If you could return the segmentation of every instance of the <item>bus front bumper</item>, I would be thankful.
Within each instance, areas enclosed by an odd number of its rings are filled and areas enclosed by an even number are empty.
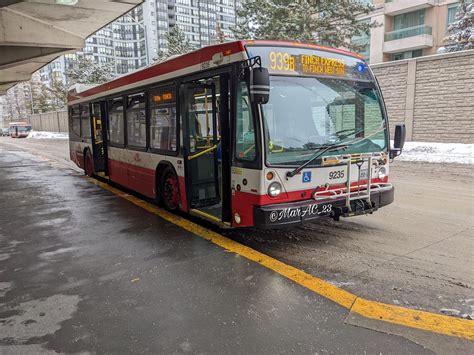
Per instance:
[[[265,206],[254,206],[254,226],[262,228],[267,228],[278,227],[297,224],[325,217],[330,217],[337,220],[341,217],[347,217],[365,214],[370,214],[382,207],[392,203],[394,199],[394,187],[392,186],[382,191],[375,191],[370,194],[370,204],[367,198],[363,199],[354,199],[350,202],[351,208],[346,207],[346,198],[339,198],[323,200],[308,200],[290,203],[277,204]]]

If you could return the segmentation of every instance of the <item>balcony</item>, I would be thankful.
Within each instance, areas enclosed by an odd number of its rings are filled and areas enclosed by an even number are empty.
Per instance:
[[[418,10],[423,9],[429,8],[435,5],[436,0],[385,0],[385,7],[384,5],[385,15],[393,16],[414,11]]]
[[[432,27],[420,24],[420,26],[416,26],[385,33],[385,41],[383,45],[383,52],[388,53],[395,53],[405,51],[433,47]]]

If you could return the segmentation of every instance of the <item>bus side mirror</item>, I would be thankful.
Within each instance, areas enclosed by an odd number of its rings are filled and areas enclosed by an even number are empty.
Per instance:
[[[394,145],[393,149],[390,150],[390,159],[394,159],[402,153],[403,147],[405,143],[406,135],[406,128],[404,124],[397,124],[395,127]]]
[[[270,87],[270,81],[268,69],[260,67],[251,69],[249,77],[249,87],[250,99],[252,103],[257,104],[265,104],[269,101]]]

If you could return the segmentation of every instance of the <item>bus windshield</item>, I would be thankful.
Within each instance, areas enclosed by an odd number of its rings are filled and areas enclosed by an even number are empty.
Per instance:
[[[271,80],[270,99],[268,103],[262,106],[265,136],[265,144],[267,164],[272,165],[293,165],[302,163],[312,156],[318,147],[335,144],[348,144],[348,148],[343,153],[358,153],[379,152],[387,149],[385,122],[381,104],[381,98],[373,82],[365,81],[349,80],[345,78],[280,76],[272,75]],[[326,152],[325,155],[333,155],[339,152]]]

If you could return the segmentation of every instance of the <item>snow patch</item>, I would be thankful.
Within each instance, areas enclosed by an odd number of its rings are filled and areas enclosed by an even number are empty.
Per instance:
[[[30,139],[30,138],[35,139],[69,139],[69,135],[68,133],[58,132],[35,131],[30,131],[30,132],[27,138]]]
[[[402,154],[396,159],[402,161],[414,161],[434,163],[450,163],[467,164],[471,165],[474,164],[474,144],[450,143],[439,143],[417,142],[406,142],[404,146]]]

